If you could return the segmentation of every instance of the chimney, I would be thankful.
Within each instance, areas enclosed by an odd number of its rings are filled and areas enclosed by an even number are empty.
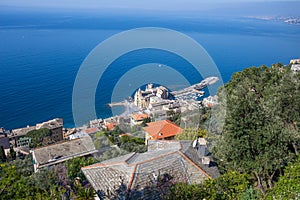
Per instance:
[[[207,167],[210,163],[210,158],[208,157],[204,157],[206,156],[202,157],[202,164],[207,165]]]
[[[207,144],[207,142],[205,138],[199,138],[198,140],[198,144],[204,146],[208,145]]]

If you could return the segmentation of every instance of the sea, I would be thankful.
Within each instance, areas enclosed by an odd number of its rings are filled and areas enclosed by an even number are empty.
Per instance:
[[[236,17],[209,16],[177,17],[173,15],[137,16],[133,15],[103,14],[93,15],[65,13],[43,13],[1,12],[0,17],[0,126],[8,130],[23,127],[59,117],[64,118],[64,127],[75,127],[72,110],[72,99],[73,89],[77,73],[84,60],[97,45],[116,34],[131,29],[145,27],[156,27],[172,29],[190,37],[199,43],[208,53],[216,65],[224,83],[228,82],[234,72],[240,71],[247,67],[265,65],[270,66],[275,63],[289,64],[291,59],[300,58],[300,26],[288,24],[281,21],[266,20],[250,18],[242,16]],[[188,65],[188,61],[173,53],[156,49],[141,49],[121,56],[112,63],[115,67],[107,67],[113,69],[119,68],[123,70],[108,70],[101,79],[103,87],[97,87],[96,96],[88,98],[95,98],[95,107],[98,119],[112,116],[112,110],[106,105],[110,103],[115,84],[120,78],[134,66],[150,63],[161,63],[177,70]],[[201,81],[199,77],[195,77],[194,72],[186,70],[184,75],[192,85]],[[139,79],[138,75],[132,79]]]

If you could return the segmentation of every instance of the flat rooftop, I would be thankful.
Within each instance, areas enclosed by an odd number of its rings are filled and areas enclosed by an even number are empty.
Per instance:
[[[44,166],[52,165],[58,163],[77,157],[79,157],[95,153],[98,151],[95,148],[94,144],[90,136],[86,136],[84,137],[64,142],[51,145],[44,147],[34,149],[33,151],[36,162],[39,164],[39,168],[43,167]]]

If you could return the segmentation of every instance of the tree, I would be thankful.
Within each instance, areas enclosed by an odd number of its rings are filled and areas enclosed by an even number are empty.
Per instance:
[[[33,173],[32,159],[30,156],[26,156],[23,160],[18,158],[15,160],[9,163],[0,164],[0,193],[1,199],[26,199],[31,200],[40,199],[44,199],[48,200],[53,199],[61,199],[62,194],[65,192],[65,189],[59,185],[59,177],[54,175],[53,170],[40,171],[37,173]]]
[[[47,145],[51,143],[52,143],[51,136],[51,131],[49,129],[43,128],[42,129],[34,130],[28,132],[26,136],[30,138],[31,138],[30,148],[34,148]]]
[[[0,163],[6,162],[7,159],[3,146],[0,146]]]
[[[298,155],[298,157],[294,163],[292,162],[286,167],[284,171],[284,175],[280,177],[278,182],[275,185],[274,189],[268,192],[266,199],[271,199],[269,200],[276,199],[299,199],[300,197],[300,158]]]
[[[217,197],[216,199],[240,199],[240,196],[245,192],[248,187],[249,183],[249,177],[246,173],[242,174],[238,172],[232,171],[231,171],[227,173],[210,182],[211,183],[206,183],[208,187],[212,187],[211,191],[208,195],[214,199]]]
[[[177,112],[175,112],[172,110],[168,110],[167,112],[167,116],[169,120],[178,125],[180,125],[181,117],[181,113]]]
[[[293,114],[295,107],[293,106],[299,104],[299,79],[294,77],[299,75],[293,75],[287,67],[283,69],[281,65],[277,65],[271,68],[264,66],[257,68],[253,67],[234,74],[231,81],[222,88],[219,94],[225,94],[227,98],[219,98],[227,100],[227,104],[226,117],[223,132],[213,152],[217,158],[222,161],[221,164],[225,165],[228,169],[235,170],[242,173],[251,173],[255,176],[258,187],[264,195],[266,192],[266,187],[272,189],[277,172],[289,161],[294,157],[295,151],[291,150],[292,143],[299,144],[299,139],[287,128],[292,124],[297,128],[300,120],[299,113]],[[287,90],[283,90],[286,85],[284,81],[286,76],[295,78],[294,86]],[[294,105],[286,108],[283,107],[285,102],[294,103]],[[287,100],[281,96],[286,96],[296,100]]]
[[[170,192],[167,194],[166,199],[172,200],[189,199],[203,199],[212,200],[219,199],[217,200],[237,199],[241,199],[241,198],[247,190],[249,186],[249,176],[246,174],[241,174],[237,172],[229,172],[213,180],[207,180],[200,184],[194,184],[190,185],[186,183],[181,182],[174,185],[170,188]]]
[[[200,128],[196,129],[195,129],[188,128],[184,129],[182,133],[176,135],[175,138],[177,140],[194,140],[198,137],[207,137],[207,131]]]
[[[85,187],[79,186],[79,187],[76,194],[76,200],[94,200],[96,193],[94,190],[91,186],[87,187]]]
[[[1,179],[0,184],[0,194],[1,198],[9,197],[6,199],[10,199],[11,196],[12,198],[13,190],[12,186],[18,179],[18,177],[16,175],[16,171],[15,166],[10,166],[9,164],[3,163],[5,164],[0,164],[0,175]]]
[[[13,148],[14,147],[10,146],[10,149],[9,153],[11,160],[15,160],[16,158],[16,153]]]
[[[148,124],[146,123],[150,123],[151,122],[151,118],[149,117],[144,119],[143,120],[141,126],[144,127]]]
[[[86,179],[81,170],[82,167],[90,165],[95,163],[98,162],[95,158],[92,157],[88,158],[83,157],[79,157],[77,158],[71,159],[67,161],[66,161],[65,165],[67,170],[67,174],[68,178],[72,181],[77,177],[78,177],[82,180],[86,180]]]

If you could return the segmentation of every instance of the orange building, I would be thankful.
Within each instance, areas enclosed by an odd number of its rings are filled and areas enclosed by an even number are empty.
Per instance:
[[[160,121],[147,123],[147,126],[143,128],[146,133],[145,138],[145,144],[147,144],[147,141],[150,140],[160,140],[165,139],[163,140],[169,139],[169,140],[174,138],[174,136],[182,132],[182,130],[180,127],[173,123],[169,120],[164,120]]]
[[[143,119],[144,120],[148,118],[150,118],[150,116],[148,114],[144,113],[134,113],[136,114],[132,114],[130,118],[131,118],[131,125],[139,125],[143,123]]]

